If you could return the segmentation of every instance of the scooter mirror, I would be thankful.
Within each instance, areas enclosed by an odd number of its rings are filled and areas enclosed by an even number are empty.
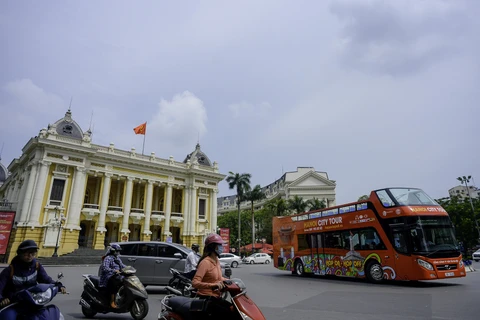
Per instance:
[[[59,274],[58,272],[57,279],[60,279],[64,277],[63,273],[61,271]]]

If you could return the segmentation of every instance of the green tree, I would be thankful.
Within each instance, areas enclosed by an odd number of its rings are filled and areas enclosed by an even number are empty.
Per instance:
[[[307,204],[309,207],[309,211],[317,210],[321,209],[326,208],[326,205],[324,200],[319,200],[319,199],[314,197],[313,199],[307,200]]]
[[[254,207],[254,203],[255,201],[259,201],[265,199],[266,197],[265,193],[262,191],[261,187],[258,183],[256,186],[245,194],[245,200],[250,201],[251,205],[251,213],[252,235],[252,254],[254,253],[255,233],[255,228]]]
[[[369,198],[369,196],[367,195],[363,195],[359,197],[358,200],[358,201],[362,201],[370,199]]]
[[[251,174],[245,173],[240,174],[238,173],[234,173],[230,171],[229,175],[226,179],[230,189],[236,189],[237,197],[238,219],[238,239],[241,239],[241,220],[240,205],[243,200],[244,195],[250,188],[250,182]],[[240,253],[240,241],[238,240],[238,253]]]
[[[238,222],[237,211],[230,211],[218,217],[217,225],[221,228],[226,228],[230,229],[230,243],[233,247],[234,244],[240,243],[240,247],[246,245],[247,240],[241,240],[241,242],[238,241]],[[241,234],[240,239],[250,239],[251,235],[250,211],[251,210],[241,210]],[[240,251],[237,251],[236,254],[240,255]]]
[[[266,203],[264,207],[268,210],[272,212],[273,212],[274,216],[283,216],[288,214],[288,203],[282,198],[276,198],[270,200]]]
[[[478,244],[478,233],[476,229],[474,220],[473,219],[471,206],[468,199],[464,200],[456,195],[449,198],[437,199],[436,202],[440,204],[448,213],[455,228],[455,232],[457,240],[462,241],[464,245],[465,249],[473,247]],[[475,210],[475,219],[480,219],[480,199],[472,199]]]
[[[288,199],[288,208],[294,211],[298,214],[299,213],[305,212],[307,205],[307,204],[303,199],[303,198],[296,195],[292,199]]]
[[[276,198],[267,201],[262,209],[256,211],[256,219],[258,227],[258,238],[265,238],[267,243],[272,243],[272,218],[275,216],[284,216],[289,214],[287,203],[284,199],[280,198]]]

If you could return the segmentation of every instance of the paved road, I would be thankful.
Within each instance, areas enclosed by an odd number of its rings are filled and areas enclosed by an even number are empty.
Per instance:
[[[454,319],[478,319],[480,295],[480,263],[475,263],[476,272],[468,273],[466,278],[442,281],[413,283],[390,283],[379,285],[373,285],[360,280],[322,278],[316,277],[298,278],[286,272],[276,270],[272,265],[247,265],[233,270],[234,276],[240,278],[246,283],[248,293],[261,308],[267,319],[292,319],[371,320],[384,319],[395,320],[406,319],[410,320],[431,319],[439,320]],[[64,281],[71,295],[60,295],[55,298],[55,302],[61,309],[66,319],[83,319],[78,301],[82,291],[82,273],[97,273],[98,266],[91,267],[45,267],[51,276],[61,271],[65,274]],[[160,308],[160,301],[165,293],[162,287],[148,287],[150,311],[147,319],[156,319]],[[120,315],[108,314],[94,317],[98,319],[131,319],[129,314]]]

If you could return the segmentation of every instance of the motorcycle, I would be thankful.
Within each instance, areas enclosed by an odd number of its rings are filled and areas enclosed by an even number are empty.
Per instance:
[[[242,280],[237,278],[235,278],[230,280],[224,281],[225,286],[222,290],[221,298],[229,303],[233,306],[232,311],[232,315],[235,314],[236,318],[244,320],[264,320],[266,319],[261,311],[258,307],[246,294],[246,287]],[[194,312],[202,312],[200,311],[191,311],[197,309],[197,306],[203,305],[204,301],[203,299],[191,298],[180,296],[181,292],[168,286],[167,290],[173,294],[166,295],[161,302],[161,311],[158,315],[158,320],[179,320],[194,319]]]
[[[191,279],[185,276],[185,274],[173,268],[168,269],[172,275],[172,277],[169,281],[168,286],[169,287],[173,288],[181,292],[181,295],[188,297],[194,297],[196,294],[196,289],[193,289]]]
[[[53,284],[38,284],[29,288],[20,291],[15,294],[12,299],[14,302],[0,310],[0,314],[13,306],[20,305],[22,308],[17,308],[18,312],[17,319],[53,319],[64,320],[64,316],[60,311],[58,307],[52,304],[48,305],[58,293],[59,289],[57,285],[60,279],[63,278],[63,274],[59,273],[57,277],[57,282]]]
[[[138,320],[143,319],[148,315],[149,306],[147,301],[148,297],[148,293],[143,285],[135,274],[137,270],[130,266],[127,266],[119,272],[122,277],[122,285],[117,292],[115,296],[115,302],[118,308],[112,308],[110,304],[110,298],[106,291],[106,288],[99,287],[99,277],[87,274],[82,275],[85,279],[83,284],[84,289],[79,302],[81,306],[83,315],[88,318],[94,317],[98,313],[106,314],[107,313],[125,313],[129,312],[133,319]]]

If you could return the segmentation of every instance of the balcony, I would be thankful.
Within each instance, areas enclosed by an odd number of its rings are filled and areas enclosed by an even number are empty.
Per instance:
[[[108,206],[107,209],[106,215],[110,217],[110,221],[112,222],[116,222],[118,219],[119,218],[123,216],[123,207],[112,206]]]
[[[183,213],[172,212],[170,218],[174,226],[178,226],[178,224],[184,220],[183,217]]]
[[[144,210],[145,209],[133,208],[132,208],[130,212],[130,218],[131,218],[133,223],[135,224],[139,224],[140,220],[144,218],[145,217]]]
[[[91,220],[97,215],[100,213],[98,204],[91,204],[85,203],[81,211],[84,216],[85,216],[86,220]]]
[[[165,214],[163,211],[159,211],[155,210],[151,212],[151,220],[153,221],[153,225],[160,225],[160,224],[165,218]]]

